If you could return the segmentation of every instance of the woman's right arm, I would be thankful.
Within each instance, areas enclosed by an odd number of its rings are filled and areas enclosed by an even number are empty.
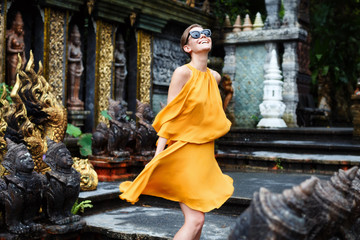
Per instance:
[[[174,72],[172,76],[172,77],[168,92],[167,104],[168,104],[178,95],[185,84],[190,78],[191,76],[191,71],[188,67],[184,66],[180,67],[178,67]],[[159,137],[155,154],[155,156],[164,150],[164,149],[166,145],[167,139],[162,137]]]

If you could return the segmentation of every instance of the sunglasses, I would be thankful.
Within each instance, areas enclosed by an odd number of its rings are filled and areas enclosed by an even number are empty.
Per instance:
[[[201,34],[203,34],[207,37],[210,37],[211,35],[211,30],[209,29],[204,29],[201,31],[190,31],[185,43],[186,46],[187,43],[190,35],[193,39],[197,39],[201,37]]]

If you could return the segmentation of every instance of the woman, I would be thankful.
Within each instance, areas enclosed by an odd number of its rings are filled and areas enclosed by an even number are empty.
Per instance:
[[[181,38],[181,46],[184,52],[191,57],[190,63],[176,69],[173,74],[168,93],[168,103],[155,118],[153,125],[159,136],[155,156],[133,182],[125,182],[120,184],[121,198],[133,203],[137,201],[140,194],[152,195],[179,202],[186,221],[173,239],[177,240],[200,239],[201,231],[204,223],[205,213],[221,206],[233,194],[233,180],[228,176],[222,174],[214,156],[214,140],[229,131],[231,123],[226,117],[222,107],[222,103],[218,87],[221,77],[217,72],[207,68],[208,54],[212,48],[211,31],[203,28],[197,24],[193,24],[186,29]]]

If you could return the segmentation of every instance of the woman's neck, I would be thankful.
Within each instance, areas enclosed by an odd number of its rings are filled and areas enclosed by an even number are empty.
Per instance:
[[[207,53],[205,54],[192,54],[191,60],[189,64],[199,70],[204,72],[207,71],[208,54]]]

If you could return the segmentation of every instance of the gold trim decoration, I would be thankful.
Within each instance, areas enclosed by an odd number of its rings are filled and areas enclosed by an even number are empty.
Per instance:
[[[65,24],[65,12],[58,11],[51,9],[47,8],[45,11],[45,19],[44,40],[45,44],[44,49],[44,57],[45,75],[53,89],[53,93],[58,101],[62,101],[63,97],[63,92],[64,66],[65,36],[64,28]]]
[[[95,109],[95,113],[96,125],[101,122],[108,124],[108,120],[100,114],[102,110],[107,110],[109,105],[109,99],[111,95],[112,72],[114,55],[114,26],[108,23],[98,20],[96,26],[97,26],[96,47],[96,70],[95,77],[96,81],[95,88],[95,102],[96,104]]]
[[[138,30],[138,47],[137,65],[138,69],[137,74],[137,97],[141,102],[150,104],[150,99],[151,79],[151,71],[152,53],[151,48],[152,38],[151,34],[148,33],[143,30]]]

